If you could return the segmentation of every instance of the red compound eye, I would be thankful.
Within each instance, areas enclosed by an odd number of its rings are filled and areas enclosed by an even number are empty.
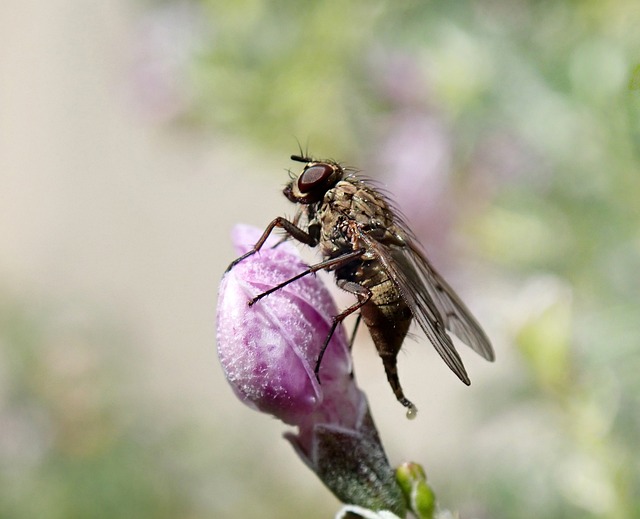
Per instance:
[[[301,193],[307,193],[319,186],[322,186],[334,171],[334,169],[328,164],[320,163],[305,169],[298,179],[298,188]]]

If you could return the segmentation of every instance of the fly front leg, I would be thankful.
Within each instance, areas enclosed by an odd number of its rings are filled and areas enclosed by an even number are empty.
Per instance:
[[[329,344],[330,340],[339,324],[347,317],[358,310],[368,302],[372,296],[371,290],[357,283],[339,279],[336,284],[344,290],[357,296],[358,301],[334,317],[332,325],[319,355],[314,371],[318,382],[320,382],[319,371],[322,359]]]
[[[300,206],[296,212],[291,222],[294,226],[299,227],[299,222],[305,210],[304,206]],[[278,247],[283,243],[287,241],[289,237],[285,235],[281,237],[281,238],[277,243],[272,246],[274,249]],[[307,233],[311,235],[308,231]],[[317,239],[316,242],[317,245]]]
[[[281,228],[293,238],[300,242],[313,247],[317,246],[318,241],[317,237],[313,236],[309,233],[301,229],[295,224],[283,217],[277,217],[269,224],[256,244],[247,252],[232,262],[228,267],[226,272],[230,271],[233,267],[242,261],[251,256],[260,250],[268,238],[271,233],[276,227]]]

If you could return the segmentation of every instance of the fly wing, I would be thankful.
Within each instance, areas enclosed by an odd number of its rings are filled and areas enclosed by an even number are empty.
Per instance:
[[[365,232],[361,232],[359,237],[380,262],[392,281],[397,285],[405,301],[410,308],[416,320],[439,354],[448,366],[467,386],[471,383],[459,355],[445,329],[447,323],[430,291],[427,287],[429,282],[420,266],[419,255],[417,260],[412,248],[406,246],[386,245],[380,242]]]
[[[413,241],[409,240],[404,255],[414,268],[413,270],[423,282],[426,289],[430,294],[444,321],[446,329],[453,333],[465,343],[484,358],[492,362],[495,358],[494,350],[487,336],[473,315],[456,293],[434,268],[421,252]]]

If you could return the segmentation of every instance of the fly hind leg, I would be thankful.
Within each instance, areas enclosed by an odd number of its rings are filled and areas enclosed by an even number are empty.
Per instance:
[[[405,397],[399,380],[397,368],[397,354],[389,355],[380,354],[388,381],[398,401],[407,408],[407,418],[411,419],[415,418],[417,411],[416,406],[409,400]]]
[[[322,359],[336,328],[345,318],[358,310],[369,301],[372,296],[372,292],[367,288],[354,282],[338,279],[337,284],[340,288],[357,296],[358,301],[334,317],[332,325],[319,355],[314,371],[318,382],[320,382],[319,371]],[[349,347],[349,352],[353,341],[353,335]],[[358,317],[358,324],[361,317]]]

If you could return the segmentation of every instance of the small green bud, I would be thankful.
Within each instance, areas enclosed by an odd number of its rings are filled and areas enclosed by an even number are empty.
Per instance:
[[[428,484],[426,474],[421,465],[411,462],[405,462],[396,471],[396,479],[405,497],[409,509],[420,519],[433,519],[435,510],[435,494]]]

